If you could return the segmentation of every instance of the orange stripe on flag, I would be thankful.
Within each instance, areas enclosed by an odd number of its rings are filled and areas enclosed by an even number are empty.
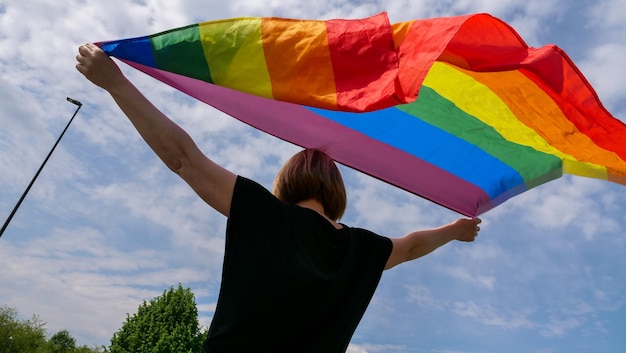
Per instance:
[[[262,22],[262,39],[266,62],[271,79],[274,99],[294,102],[331,109],[337,109],[335,80],[328,45],[325,21],[304,21],[270,18],[265,18]],[[293,26],[294,22],[298,22],[298,26]]]

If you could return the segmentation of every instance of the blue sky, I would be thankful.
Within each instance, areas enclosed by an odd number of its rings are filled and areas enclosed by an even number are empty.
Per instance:
[[[386,10],[393,22],[417,18],[488,12],[508,22],[534,47],[554,42],[567,52],[596,89],[605,106],[617,117],[626,120],[626,35],[626,8],[621,0],[575,1],[539,0],[452,1],[448,0],[312,1],[214,1],[88,1],[0,0],[0,220],[6,218],[76,107],[64,100],[69,96],[84,102],[81,111],[0,241],[0,304],[16,308],[25,319],[36,313],[45,321],[50,334],[66,328],[83,344],[106,344],[130,312],[134,313],[141,301],[161,294],[164,289],[181,283],[195,292],[203,325],[209,325],[217,297],[223,252],[225,219],[205,205],[152,155],[107,94],[84,80],[74,69],[75,54],[79,44],[148,34],[205,20],[245,16],[276,16],[323,19],[364,17]],[[349,348],[349,353],[402,352],[456,353],[519,352],[551,353],[623,352],[626,342],[623,332],[626,321],[626,188],[608,182],[567,176],[516,197],[483,216],[483,229],[475,244],[452,243],[426,257],[387,272]],[[122,66],[125,72],[158,106],[188,130],[206,154],[236,173],[255,179],[269,187],[279,166],[299,148],[260,133],[137,72]],[[342,222],[393,237],[421,228],[437,226],[457,219],[457,214],[343,167],[349,195],[349,209]]]

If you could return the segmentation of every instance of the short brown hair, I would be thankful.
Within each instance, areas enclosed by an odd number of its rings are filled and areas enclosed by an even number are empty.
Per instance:
[[[342,177],[337,166],[331,157],[319,149],[306,149],[291,157],[280,170],[275,178],[273,191],[274,195],[284,202],[290,204],[296,204],[304,200],[314,199],[320,202],[324,208],[325,215],[335,221],[341,218],[345,211],[347,202],[347,196]]]

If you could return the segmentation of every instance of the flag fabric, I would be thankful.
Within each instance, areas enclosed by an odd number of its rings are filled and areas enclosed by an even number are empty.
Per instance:
[[[147,36],[97,43],[106,53],[258,129],[305,148],[321,148],[339,162],[465,215],[478,216],[512,197],[566,173],[607,180],[626,185],[626,126],[605,109],[591,86],[567,55],[555,44],[533,49],[506,23],[487,14],[416,20],[392,24],[383,13],[369,18],[352,20],[304,20],[273,18],[240,18],[200,23]]]

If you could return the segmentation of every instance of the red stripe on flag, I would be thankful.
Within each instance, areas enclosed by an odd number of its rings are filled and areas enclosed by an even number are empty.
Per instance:
[[[385,14],[381,14],[369,18],[358,20],[327,20],[327,33],[337,92],[337,101],[339,109],[355,111],[375,110],[405,102],[396,98],[396,81],[398,73],[398,61],[389,20]]]

